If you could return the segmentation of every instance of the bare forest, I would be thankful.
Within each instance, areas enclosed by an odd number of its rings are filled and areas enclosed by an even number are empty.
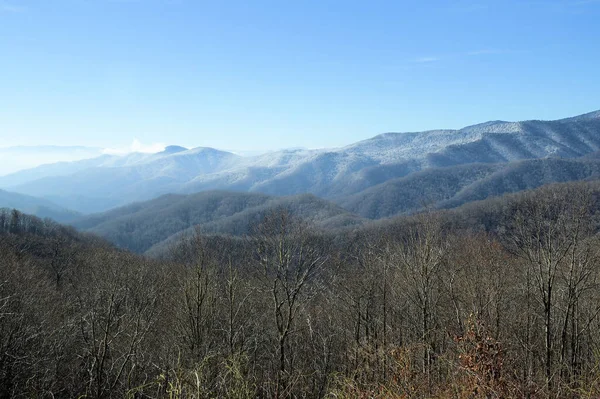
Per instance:
[[[267,213],[243,236],[209,235],[198,229],[183,236],[152,259],[119,249],[101,239],[52,222],[10,210],[0,211],[0,398],[567,398],[591,398],[600,396],[600,236],[598,232],[599,189],[587,183],[567,183],[485,201],[452,211],[429,211],[351,229],[323,231],[284,207]]]

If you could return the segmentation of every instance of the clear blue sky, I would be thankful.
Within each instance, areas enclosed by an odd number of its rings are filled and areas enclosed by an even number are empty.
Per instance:
[[[394,1],[310,1],[98,0],[0,0],[0,146],[24,144],[89,145],[108,147],[128,145],[135,137],[144,143],[163,143],[247,150],[302,146],[311,148],[343,145],[387,131],[413,131],[437,128],[456,128],[488,120],[555,119],[600,109],[600,0]]]

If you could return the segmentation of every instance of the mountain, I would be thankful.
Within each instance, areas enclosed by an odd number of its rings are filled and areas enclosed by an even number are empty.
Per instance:
[[[16,186],[47,177],[52,177],[67,176],[86,169],[102,166],[116,157],[111,155],[102,155],[98,157],[76,161],[60,162],[42,165],[32,168],[18,171],[4,176],[0,176],[0,187],[7,188]]]
[[[251,157],[244,157],[227,152],[208,148],[187,149],[173,146],[158,154],[132,154],[122,157],[111,157],[90,168],[82,163],[75,163],[77,171],[67,175],[44,177],[1,188],[49,199],[63,206],[82,212],[102,211],[134,201],[148,200],[167,193],[187,194],[210,190],[222,190],[246,192],[258,192],[271,195],[290,195],[309,193],[342,203],[349,197],[386,182],[407,177],[416,172],[439,168],[481,164],[495,165],[530,159],[561,158],[577,158],[600,150],[600,111],[571,118],[554,121],[534,121],[515,122],[493,121],[456,130],[440,130],[412,133],[386,133],[339,149],[307,150],[303,149],[279,151]],[[446,173],[448,179],[458,179],[457,183],[447,182],[449,186],[465,187],[482,175],[484,167],[478,165],[474,171],[456,169],[460,176],[454,178]],[[412,177],[402,184],[416,184],[418,179],[434,179],[426,174]],[[449,187],[449,192],[443,195],[438,193],[439,200],[449,199],[453,189]]]
[[[80,214],[61,207],[47,200],[33,197],[21,194],[8,192],[0,189],[0,208],[5,208],[16,209],[22,212],[30,214],[42,218],[50,218],[59,222],[69,222],[81,216]]]
[[[340,206],[365,218],[378,219],[416,211],[424,207],[445,208],[453,208],[469,202],[481,200],[491,197],[532,189],[551,183],[585,180],[594,180],[600,178],[600,156],[596,153],[584,158],[570,159],[549,158],[518,161],[502,164],[472,164],[428,169],[397,179],[393,179],[337,201]]]
[[[491,197],[533,189],[552,183],[562,183],[585,180],[596,180],[600,178],[600,159],[565,159],[549,158],[547,159],[538,159],[514,162],[506,165],[501,169],[475,182],[459,191],[453,198],[443,201],[438,206],[442,208],[450,208],[471,202],[485,199]]]
[[[161,152],[153,154],[151,153],[141,153],[135,152],[119,156],[120,155],[105,154],[92,158],[73,161],[58,162],[54,163],[41,165],[37,167],[23,170],[0,177],[0,187],[9,187],[16,186],[48,177],[52,177],[69,176],[93,168],[126,167],[153,161],[165,156],[187,151],[187,148],[178,146],[168,146]]]
[[[337,201],[339,205],[350,211],[367,218],[374,219],[386,218],[400,214],[413,212],[424,207],[438,207],[440,203],[447,201],[457,196],[462,190],[478,181],[487,177],[495,172],[503,169],[503,164],[471,164],[442,168],[432,168],[413,173],[403,177],[390,180],[369,188],[358,193],[341,199]]]
[[[169,149],[156,154],[134,153],[121,157],[112,156],[94,160],[95,164],[91,167],[87,167],[91,161],[74,162],[71,167],[79,170],[67,176],[44,177],[15,187],[16,191],[49,199],[71,209],[86,213],[107,209],[142,199],[152,198],[162,194],[179,191],[180,186],[198,174],[210,174],[227,167],[240,157],[233,154],[207,148],[198,148],[191,150],[174,151]]]
[[[35,167],[39,165],[60,162],[87,159],[98,156],[102,154],[102,149],[94,147],[72,146],[16,146],[12,147],[0,147],[0,176]]]
[[[239,235],[248,234],[253,223],[257,222],[263,215],[273,210],[283,208],[302,218],[314,222],[316,226],[327,230],[360,225],[364,220],[329,202],[309,194],[286,197],[273,197],[257,193],[242,193],[215,191],[187,195],[168,194],[146,202],[135,203],[100,214],[86,216],[71,223],[76,228],[96,234],[116,244],[117,246],[141,253],[176,237],[187,230],[198,227],[203,233]]]

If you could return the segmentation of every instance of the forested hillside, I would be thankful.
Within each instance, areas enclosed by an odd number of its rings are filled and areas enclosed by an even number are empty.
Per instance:
[[[220,234],[240,236],[248,233],[252,224],[274,209],[282,208],[312,223],[321,230],[354,229],[366,224],[369,219],[381,219],[414,213],[427,209],[449,209],[473,202],[538,187],[547,183],[589,180],[596,180],[600,175],[600,162],[594,156],[584,158],[570,159],[553,158],[521,161],[505,164],[477,164],[440,168],[432,168],[378,185],[358,194],[339,200],[336,204],[309,194],[286,197],[275,197],[257,193],[210,191],[187,195],[169,194],[150,201],[135,203],[105,212],[81,217],[70,223],[78,229],[98,234],[120,247],[140,253],[146,252],[155,254],[163,251],[182,236],[198,229],[205,234]]]
[[[113,247],[105,241],[49,221],[3,209],[0,216],[0,397],[139,397],[162,398],[347,397],[402,398],[406,397],[491,398],[597,397],[600,393],[598,381],[600,248],[598,225],[600,187],[596,182],[549,185],[532,191],[471,203],[453,210],[431,211],[329,233],[281,207],[264,210],[240,236],[189,234],[173,243],[154,261]]]
[[[379,219],[417,211],[428,207],[441,208],[453,208],[469,202],[540,187],[545,184],[596,179],[600,178],[600,162],[595,154],[586,157],[571,159],[551,158],[516,161],[511,163],[462,165],[443,168],[433,168],[411,174],[402,178],[394,179],[370,188],[359,193],[336,201],[340,206],[365,218]]]
[[[0,190],[0,208],[16,208],[23,212],[37,216],[41,218],[50,218],[63,223],[70,222],[82,216],[77,213],[61,207],[55,204],[50,201],[25,195]]]
[[[142,253],[157,245],[163,247],[176,240],[182,234],[198,229],[206,234],[220,234],[241,236],[249,233],[253,224],[275,209],[286,209],[292,214],[308,221],[321,230],[330,230],[363,224],[365,220],[348,212],[336,205],[309,194],[286,197],[273,197],[256,193],[242,193],[211,191],[188,195],[166,195],[150,201],[134,204],[102,213],[81,218],[71,223],[77,228],[100,235],[118,246],[136,252]]]

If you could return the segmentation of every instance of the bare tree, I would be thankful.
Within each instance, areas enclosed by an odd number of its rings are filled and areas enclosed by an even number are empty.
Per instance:
[[[277,335],[278,370],[275,395],[280,396],[286,396],[288,378],[294,371],[289,361],[291,349],[287,345],[293,331],[300,308],[309,299],[307,285],[311,279],[315,277],[327,260],[327,256],[310,233],[309,226],[294,217],[286,210],[278,210],[265,216],[261,223],[255,229],[252,238],[254,244],[256,257],[260,270],[259,274],[263,289],[268,291],[272,302],[272,315]]]
[[[429,382],[432,360],[432,340],[433,320],[440,290],[440,270],[442,266],[448,249],[448,244],[442,226],[440,218],[429,212],[416,215],[415,223],[409,227],[403,237],[399,240],[397,253],[397,264],[399,268],[398,272],[404,282],[404,287],[407,299],[415,305],[419,311],[420,327],[420,339],[423,346],[422,359],[422,370]]]
[[[579,290],[584,286],[589,274],[590,259],[588,250],[582,248],[583,241],[591,234],[591,229],[589,217],[591,198],[587,189],[576,186],[561,187],[551,185],[541,190],[541,194],[527,196],[516,211],[512,224],[508,226],[507,245],[510,251],[525,260],[528,266],[527,276],[531,276],[543,308],[544,348],[544,367],[547,388],[551,389],[554,371],[558,297],[562,285],[566,283],[567,301],[563,332],[571,320]]]
[[[199,231],[195,231],[190,241],[193,248],[192,256],[181,277],[181,282],[183,311],[177,327],[182,338],[196,362],[200,361],[208,355],[215,343],[212,331],[215,326],[217,299],[217,268],[207,251],[205,239]]]

